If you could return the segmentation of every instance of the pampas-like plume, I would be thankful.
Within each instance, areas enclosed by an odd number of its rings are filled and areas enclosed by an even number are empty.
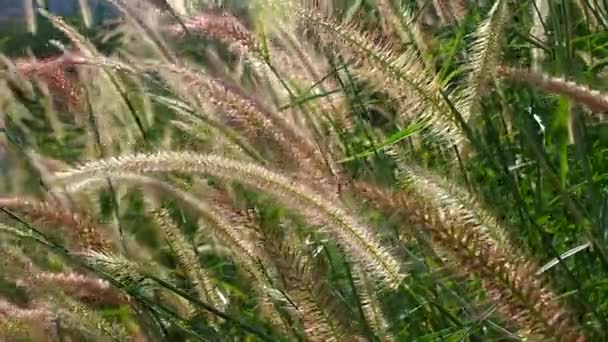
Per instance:
[[[401,18],[396,14],[392,4],[390,0],[376,0],[376,4],[378,11],[382,17],[382,28],[384,32],[387,36],[394,35],[398,35],[404,42],[409,40],[409,36],[403,27],[403,23]]]
[[[51,307],[60,320],[60,326],[65,330],[76,332],[76,336],[80,339],[93,340],[103,340],[110,339],[118,341],[137,341],[133,335],[128,333],[124,327],[108,320],[100,313],[91,308],[86,305],[71,298],[63,296],[44,298],[43,305]]]
[[[306,77],[307,73],[297,60],[275,45],[273,41],[264,42],[267,46],[261,43],[252,31],[251,31],[236,17],[226,12],[209,11],[198,14],[184,24],[192,33],[200,35],[208,39],[218,40],[226,45],[230,51],[243,58],[262,76],[272,73],[269,63],[280,72],[281,76],[301,82],[306,86],[312,85],[316,81]],[[181,26],[173,25],[168,28],[169,35],[182,36],[184,32]]]
[[[130,260],[120,255],[103,252],[92,251],[88,251],[82,254],[83,259],[90,265],[119,282],[122,288],[131,288],[138,289],[138,291],[144,291],[149,290],[152,284],[145,276],[139,266]]]
[[[400,264],[377,240],[376,236],[369,228],[362,225],[341,206],[328,200],[310,188],[287,177],[260,166],[227,159],[212,155],[204,155],[187,152],[163,152],[155,154],[137,154],[100,160],[86,163],[74,169],[57,173],[54,180],[66,183],[77,182],[95,175],[106,174],[164,172],[194,172],[208,174],[228,180],[241,182],[276,196],[293,208],[299,210],[309,218],[326,224],[338,241],[353,259],[362,262],[366,270],[384,284],[394,288],[399,286],[403,277],[400,268]]]
[[[600,121],[605,121],[606,117],[602,114],[608,113],[608,94],[592,89],[585,85],[581,85],[564,79],[556,78],[536,72],[506,67],[499,67],[498,74],[503,77],[518,82],[522,82],[543,90],[551,94],[555,94],[565,96],[583,105],[591,111],[594,118]]]
[[[237,18],[228,13],[217,13],[217,11],[208,11],[196,15],[185,22],[185,27],[194,34],[198,34],[210,39],[214,39],[224,42],[233,53],[243,56],[248,56],[261,64],[262,49],[253,33],[246,28]],[[180,25],[173,25],[166,28],[169,34],[179,37],[185,34],[183,27]]]
[[[275,300],[272,294],[276,292],[276,280],[268,274],[269,267],[273,264],[273,260],[261,246],[263,242],[258,224],[252,216],[251,212],[242,210],[235,205],[234,200],[226,189],[218,189],[208,186],[203,186],[198,180],[195,184],[202,187],[193,193],[193,200],[205,195],[206,201],[216,214],[230,224],[231,232],[238,241],[237,246],[231,248],[232,256],[246,272],[245,277],[251,281],[250,285],[252,289],[253,297],[258,301],[258,309],[261,315],[266,318],[286,336],[291,335],[290,325],[275,307]]]
[[[97,305],[106,305],[117,306],[128,303],[128,298],[116,292],[107,281],[97,278],[73,272],[47,272],[40,269],[24,254],[22,250],[11,245],[6,245],[2,244],[0,255],[3,261],[2,266],[3,273],[11,277],[17,286],[26,288],[34,293],[38,296],[46,296],[51,291],[58,290],[67,295],[87,303]],[[0,224],[0,231],[7,231],[6,227]],[[14,229],[15,234],[20,230]]]
[[[49,286],[58,288],[66,294],[77,299],[90,304],[119,306],[128,303],[128,298],[121,294],[116,292],[115,288],[111,288],[110,283],[102,279],[95,278],[72,272],[61,272],[57,273],[49,272],[33,272],[30,282],[35,283],[37,287],[41,288]]]
[[[478,275],[481,279],[493,302],[497,304],[500,312],[521,326],[520,335],[532,338],[540,336],[545,340],[574,341],[579,337],[571,319],[558,301],[557,297],[536,275],[536,265],[502,243],[494,240],[481,220],[463,204],[456,199],[449,196],[449,191],[442,190],[438,184],[411,170],[406,170],[407,176],[413,182],[401,192],[393,192],[363,183],[355,183],[354,188],[358,193],[370,199],[372,203],[384,209],[398,210],[408,222],[422,226],[442,250],[448,250],[465,269]]]
[[[360,299],[364,317],[366,321],[376,336],[380,337],[382,341],[386,341],[389,342],[394,341],[394,338],[388,330],[389,329],[389,325],[385,318],[384,313],[378,299],[378,292],[366,273],[359,268],[358,265],[353,265],[352,269],[354,282],[357,288],[357,292]]]
[[[67,298],[59,298],[51,297],[33,302],[28,308],[23,308],[0,298],[0,337],[5,336],[12,341],[55,341],[59,338],[57,329],[60,325],[71,338],[73,331],[76,335],[82,338],[81,334],[96,340],[112,337],[122,341],[128,340],[130,336],[120,327],[108,322],[102,317],[82,304]],[[68,340],[68,336],[61,336]]]
[[[131,65],[110,59],[99,58],[89,59],[81,58],[78,63],[97,65],[132,72],[165,72],[178,75],[191,84],[196,97],[203,103],[211,104],[222,112],[228,125],[235,126],[240,129],[252,140],[259,139],[260,136],[271,141],[280,153],[280,163],[287,167],[302,173],[327,174],[327,165],[318,151],[305,135],[300,132],[296,127],[282,116],[268,108],[256,99],[246,94],[238,87],[225,81],[208,75],[200,70],[171,64],[154,63]]]
[[[412,42],[416,47],[427,68],[430,70],[432,67],[432,61],[427,57],[429,42],[425,39],[428,39],[420,28],[419,20],[407,9],[401,9],[399,13],[391,2],[391,0],[376,0],[379,12],[384,18],[386,22],[384,30],[388,33],[396,32],[403,44]]]
[[[24,335],[30,338],[39,338],[43,341],[52,341],[54,336],[54,325],[53,321],[57,316],[45,307],[23,308],[16,305],[4,299],[0,298],[0,338],[5,337],[9,338],[13,335],[24,337]]]
[[[229,123],[236,126],[250,137],[256,137],[260,136],[270,138],[281,153],[282,162],[289,162],[287,166],[291,167],[300,168],[314,172],[324,171],[325,167],[323,160],[314,145],[290,123],[283,117],[266,107],[255,99],[246,95],[240,89],[218,79],[207,79],[200,78],[193,80],[197,86],[201,86],[205,91],[202,98],[219,108],[228,116]]]
[[[307,337],[312,341],[352,341],[357,340],[350,328],[332,291],[326,283],[326,276],[323,264],[318,260],[301,251],[292,243],[272,237],[264,240],[265,249],[274,260],[274,264],[279,272],[285,291],[290,297],[288,305],[289,311],[299,320]]]
[[[55,105],[58,109],[74,111],[80,108],[82,99],[80,86],[78,84],[78,79],[73,70],[74,65],[66,55],[51,57],[42,60],[24,59],[18,59],[14,61],[15,67],[17,72],[29,80],[38,81],[45,85],[48,89]]]
[[[170,247],[191,283],[196,294],[201,302],[207,302],[215,308],[222,310],[223,308],[222,302],[212,281],[212,276],[202,267],[193,247],[171,219],[167,211],[162,209],[155,214],[157,223],[165,238]]]
[[[54,204],[53,203],[18,197],[0,197],[0,208],[4,208],[16,211],[25,215],[35,220],[40,221],[46,224],[61,226],[65,228],[70,237],[69,242],[76,251],[91,250],[107,250],[111,248],[110,243],[100,235],[94,223],[89,219],[79,214],[72,212],[68,209]]]
[[[0,265],[5,276],[13,279],[17,279],[23,274],[24,270],[28,271],[32,269],[33,263],[29,256],[25,254],[23,249],[16,245],[9,242],[9,240],[3,237],[3,241],[7,241],[4,243],[0,243],[0,258],[1,262]],[[0,232],[9,234],[15,236],[20,236],[17,234],[13,234],[20,231],[20,230],[4,225],[0,223]]]
[[[500,55],[502,42],[506,33],[505,31],[510,13],[507,4],[507,0],[498,0],[494,4],[487,17],[476,30],[474,34],[474,40],[471,45],[465,68],[467,75],[466,85],[457,106],[465,122],[472,118],[477,110],[479,101],[484,91],[487,87],[488,82],[492,80],[497,69]]]
[[[167,28],[168,33],[174,37],[183,37],[185,32],[184,27],[194,35],[200,36],[221,42],[226,45],[230,51],[241,58],[254,72],[258,77],[263,78],[271,77],[269,81],[272,88],[280,93],[284,93],[281,82],[273,75],[273,71],[269,66],[268,54],[264,46],[258,40],[253,33],[236,17],[228,13],[214,10],[200,13],[188,20],[183,27],[180,25],[172,25]],[[289,58],[281,58],[288,65],[293,65],[293,59]],[[297,76],[302,72],[295,72],[291,75],[284,74],[286,77]],[[281,67],[285,67],[284,63]]]
[[[48,325],[55,315],[46,308],[35,308],[31,309],[21,308],[13,304],[6,300],[0,299],[0,316],[7,318],[25,320],[33,322],[38,322],[43,324],[47,323]]]
[[[440,83],[435,72],[427,68],[415,48],[411,47],[406,49],[403,53],[395,53],[390,46],[375,43],[375,37],[359,28],[355,23],[336,23],[333,19],[320,15],[314,11],[294,6],[291,11],[299,16],[301,20],[307,24],[323,44],[334,47],[353,62],[354,69],[360,77],[368,80],[378,89],[386,92],[398,102],[402,117],[424,121],[430,121],[433,134],[452,144],[456,144],[465,140],[448,105],[442,97]]]
[[[307,88],[309,93],[318,90],[324,93],[340,89],[332,77],[322,77],[329,72],[329,66],[315,53],[313,48],[307,45],[290,31],[281,29],[290,25],[280,25],[279,38],[287,46],[279,46],[275,40],[269,38],[262,43],[238,18],[227,13],[217,13],[217,11],[206,11],[187,21],[186,25],[192,33],[199,34],[209,39],[214,39],[224,43],[233,52],[252,65],[261,78],[270,78],[271,85],[274,91],[279,94],[288,93],[290,101],[294,100],[292,89],[284,89],[288,86],[284,81],[295,84],[298,88],[302,87]],[[320,98],[319,106],[322,111],[330,114],[336,123],[343,127],[349,127],[348,117],[343,113],[346,109],[343,96],[328,95]],[[168,28],[171,34],[180,36],[184,30],[176,24]],[[338,97],[337,101],[332,101],[332,97]],[[291,47],[293,51],[289,51],[288,47]]]

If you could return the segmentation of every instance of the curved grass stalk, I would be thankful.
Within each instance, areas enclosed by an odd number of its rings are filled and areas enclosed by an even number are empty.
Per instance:
[[[82,257],[88,265],[91,265],[95,269],[104,273],[123,285],[130,287],[135,288],[139,291],[144,291],[149,289],[153,285],[147,279],[139,265],[121,255],[104,252],[89,251],[83,254]]]
[[[238,18],[228,13],[218,13],[214,10],[200,13],[186,21],[183,26],[179,25],[172,25],[167,28],[167,32],[174,37],[182,37],[185,33],[184,26],[193,34],[220,41],[226,45],[230,51],[240,56],[258,72],[265,73],[268,71],[263,61],[264,57],[262,51],[262,47],[257,40],[253,32],[249,31]]]
[[[11,280],[20,288],[26,289],[31,303],[30,307],[41,306],[47,307],[52,306],[52,313],[62,320],[62,327],[70,327],[76,330],[92,334],[102,333],[107,336],[112,336],[124,341],[128,336],[122,328],[106,321],[92,309],[99,305],[116,307],[122,305],[128,305],[132,304],[127,297],[110,286],[109,282],[101,279],[72,272],[47,272],[40,269],[21,251],[16,249],[12,246],[3,246],[5,250],[0,254],[6,258],[4,262],[9,261],[12,266],[20,270],[13,274]],[[7,331],[0,329],[0,336]],[[14,231],[15,235],[20,235],[18,231]],[[27,250],[28,254],[33,254],[31,250]],[[3,227],[0,223],[0,231]]]
[[[469,55],[465,67],[465,71],[467,74],[466,86],[457,105],[457,107],[462,114],[464,122],[468,122],[472,118],[477,110],[479,102],[484,90],[487,86],[488,82],[492,80],[498,66],[502,43],[506,34],[506,28],[510,14],[509,9],[505,0],[497,0],[488,14],[488,18],[484,20],[474,33],[474,40],[469,48]]]
[[[153,43],[153,47],[157,50],[158,54],[167,62],[176,62],[176,55],[171,50],[161,36],[141,18],[137,14],[134,8],[133,8],[124,0],[106,0],[110,3],[135,25],[142,34],[142,36],[149,39]]]
[[[48,298],[37,298],[27,307],[22,307],[0,298],[0,338],[5,337],[10,340],[45,341],[52,341],[58,339],[57,321],[61,321],[61,327],[67,330],[77,331],[79,335],[83,334],[94,339],[112,338],[120,340],[127,340],[129,336],[126,331],[117,325],[111,323],[83,304],[63,296]]]
[[[180,230],[171,219],[167,210],[160,210],[154,215],[158,225],[171,249],[191,283],[196,294],[200,301],[208,303],[219,310],[223,310],[223,304],[217,293],[218,289],[212,284],[212,276],[202,267],[193,247],[187,240]]]
[[[179,128],[188,131],[196,130],[198,126],[204,126],[213,128],[226,137],[229,142],[234,145],[248,157],[258,163],[264,163],[265,161],[258,151],[246,139],[233,129],[225,125],[218,119],[201,111],[198,112],[185,102],[161,96],[154,95],[150,95],[151,99],[173,110],[183,121],[178,121],[172,122]],[[196,132],[192,132],[193,135],[196,136]]]
[[[272,260],[279,274],[280,281],[288,297],[285,305],[290,313],[302,324],[304,332],[311,341],[352,341],[357,339],[351,328],[348,318],[344,316],[343,308],[340,304],[327,283],[325,265],[319,260],[305,252],[292,239],[274,236],[268,236],[263,239],[265,250]]]
[[[382,341],[390,342],[395,340],[389,330],[389,325],[386,319],[378,298],[378,293],[366,273],[359,269],[358,265],[353,265],[353,281],[357,288],[361,303],[361,306],[365,319],[376,336],[380,337]]]
[[[27,279],[19,279],[23,282],[29,282],[31,287],[41,290],[42,295],[49,287],[59,289],[67,295],[71,297],[90,304],[96,304],[118,306],[128,304],[128,298],[115,291],[106,280],[87,276],[79,273],[69,272],[48,272],[29,269],[30,274]]]
[[[290,98],[290,102],[285,108],[296,107],[311,108],[315,115],[308,120],[315,129],[314,134],[319,135],[320,118],[324,118],[337,128],[348,129],[352,128],[353,124],[348,107],[348,99],[341,90],[341,86],[335,79],[336,70],[330,70],[330,66],[315,52],[314,48],[298,37],[296,33],[278,28],[278,36],[293,56],[284,56],[282,49],[273,45],[269,46],[272,62],[280,69],[281,73],[293,78],[293,75],[298,75],[298,86],[304,86],[305,90],[301,93],[304,100]],[[296,67],[281,68],[284,59],[297,61]],[[313,103],[305,99],[319,99]],[[315,138],[323,140],[323,136]]]
[[[409,223],[419,225],[424,228],[438,246],[452,255],[463,268],[478,275],[493,302],[497,303],[499,311],[506,317],[517,323],[521,328],[519,334],[533,339],[541,336],[543,340],[574,341],[579,337],[576,327],[567,311],[563,309],[556,296],[542,281],[536,274],[537,266],[503,241],[496,241],[488,232],[489,228],[484,226],[484,218],[477,218],[476,214],[432,181],[410,170],[405,170],[409,178],[415,181],[399,192],[393,192],[363,183],[355,183],[354,188],[358,193],[372,200],[378,206],[384,209],[390,208],[403,214]]]
[[[275,78],[284,77],[306,87],[315,86],[320,77],[318,70],[320,63],[318,58],[313,61],[309,53],[312,49],[303,49],[302,42],[298,41],[297,44],[293,44],[296,50],[295,56],[291,56],[286,49],[280,47],[271,40],[260,42],[253,32],[248,29],[237,17],[227,13],[216,13],[213,11],[201,13],[186,22],[186,26],[194,33],[199,34],[207,38],[214,39],[224,43],[229,49],[252,65],[259,76],[269,76]],[[184,30],[176,24],[168,28],[169,34],[181,36]],[[298,40],[291,37],[289,33],[279,29],[280,33],[288,37],[291,43]],[[282,86],[273,83],[272,87],[276,88],[278,92],[283,92]],[[335,85],[326,79],[324,83],[329,83],[331,89],[336,89]],[[338,114],[337,119],[345,119]],[[324,64],[322,69],[327,70]]]
[[[301,329],[307,339],[316,341],[326,339],[335,340],[344,335],[350,336],[348,324],[344,324],[343,316],[336,299],[320,278],[316,281],[311,278],[318,270],[308,257],[313,255],[304,252],[302,242],[292,230],[281,231],[261,226],[256,226],[260,247],[260,254],[264,274],[268,277],[268,282],[277,286],[266,294],[274,302],[275,306],[285,309],[289,316],[294,321],[288,323],[288,327]]]
[[[67,296],[59,296],[44,299],[45,304],[50,306],[57,314],[62,324],[62,328],[77,331],[94,340],[103,339],[121,340],[121,341],[133,339],[133,335],[128,333],[124,327],[108,319],[85,304]]]
[[[563,79],[552,77],[541,73],[513,68],[505,67],[499,67],[499,75],[512,81],[525,83],[551,94],[555,94],[565,96],[583,105],[591,111],[594,118],[601,122],[606,120],[604,113],[608,112],[608,94],[592,89],[585,85],[578,84],[574,82]]]
[[[403,43],[413,43],[418,51],[425,65],[428,69],[432,69],[432,60],[429,58],[428,53],[429,43],[424,39],[428,39],[421,29],[417,19],[410,10],[402,7],[399,11],[393,5],[390,0],[376,0],[379,13],[384,17],[387,22],[388,30],[395,31]]]
[[[266,107],[256,99],[247,95],[237,87],[222,80],[208,75],[201,70],[173,64],[157,63],[146,63],[130,64],[107,58],[96,57],[91,59],[85,58],[76,59],[77,63],[94,65],[126,71],[132,73],[166,72],[180,76],[195,89],[195,95],[202,103],[209,103],[222,111],[228,125],[234,126],[251,138],[252,140],[261,136],[271,141],[280,152],[281,164],[285,164],[289,167],[299,169],[299,172],[325,173],[330,172],[325,161],[318,151],[305,135],[283,117]]]
[[[74,169],[56,173],[55,181],[70,183],[81,181],[96,175],[106,174],[164,172],[194,172],[212,175],[227,180],[238,181],[275,195],[293,208],[299,210],[310,219],[327,224],[340,244],[352,258],[363,263],[367,271],[374,275],[376,279],[392,288],[398,287],[403,279],[400,268],[400,263],[382,247],[370,229],[362,225],[342,207],[328,200],[313,190],[289,178],[260,166],[227,159],[212,155],[204,155],[187,152],[163,152],[155,154],[136,154],[90,162]]]
[[[69,241],[75,249],[80,251],[87,250],[107,250],[111,248],[110,243],[100,236],[95,225],[90,220],[75,213],[64,207],[53,204],[53,203],[18,197],[0,197],[0,208],[3,208],[17,211],[31,218],[48,224],[61,226],[65,228],[70,237]]]
[[[58,316],[46,307],[40,306],[28,308],[22,308],[7,300],[0,298],[0,337],[4,337],[9,338],[18,336],[27,340],[30,338],[41,338],[55,336],[53,320]]]
[[[375,88],[388,93],[392,98],[397,100],[401,111],[400,115],[406,118],[431,122],[432,132],[437,136],[453,144],[457,144],[465,139],[450,108],[441,95],[441,86],[436,73],[426,67],[415,48],[409,48],[399,54],[394,52],[391,47],[375,43],[376,37],[366,33],[355,24],[350,23],[340,24],[313,11],[294,6],[292,9],[302,20],[310,25],[323,43],[335,47],[343,54],[352,60],[356,71],[359,76],[372,82]]]

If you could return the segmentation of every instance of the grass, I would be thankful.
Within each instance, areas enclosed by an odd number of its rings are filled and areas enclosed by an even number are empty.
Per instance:
[[[91,27],[81,18],[61,18],[40,10],[34,35],[12,30],[1,39],[0,96],[0,159],[4,176],[0,182],[0,336],[9,340],[55,341],[72,340],[179,341],[236,340],[259,341],[325,340],[338,341],[601,341],[607,339],[608,294],[608,145],[606,73],[608,8],[602,1],[389,1],[294,1],[253,0],[216,6],[211,2],[194,2],[191,13],[176,14],[169,1],[154,2],[159,10],[134,10],[119,0],[110,1],[125,15],[113,24]]]

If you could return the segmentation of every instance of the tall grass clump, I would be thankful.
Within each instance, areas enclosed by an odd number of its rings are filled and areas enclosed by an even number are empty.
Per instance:
[[[27,14],[27,30],[0,39],[0,259],[0,339],[43,341],[229,341],[601,341],[607,339],[608,219],[608,150],[606,70],[607,8],[598,1],[306,1],[302,0],[196,1],[105,1],[113,16],[101,24],[94,7],[82,0],[76,17],[64,17],[31,7]]]

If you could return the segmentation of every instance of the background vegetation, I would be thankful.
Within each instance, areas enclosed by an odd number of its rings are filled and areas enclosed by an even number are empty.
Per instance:
[[[608,341],[608,133],[607,118],[608,4],[598,0],[457,1],[309,0],[196,1],[178,6],[170,1],[107,1],[121,15],[92,26],[84,0],[78,16],[62,18],[42,10],[27,20],[31,30],[4,28],[0,40],[0,336],[8,341],[60,341],[238,341],[326,340],[337,341]]]

